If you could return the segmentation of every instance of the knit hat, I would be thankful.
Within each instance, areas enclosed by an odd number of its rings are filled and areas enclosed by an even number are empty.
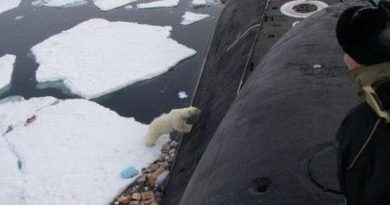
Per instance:
[[[336,29],[336,33],[338,41],[345,53],[349,54],[352,58],[360,64],[367,65],[372,65],[390,61],[390,15],[388,11],[390,7],[389,2],[381,1],[377,7],[361,6],[356,6],[346,9],[339,18]]]

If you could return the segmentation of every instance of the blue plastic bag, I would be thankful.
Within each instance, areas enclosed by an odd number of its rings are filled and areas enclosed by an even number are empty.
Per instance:
[[[138,175],[139,173],[139,171],[132,165],[130,166],[122,171],[121,170],[121,174],[120,174],[122,178],[127,179],[132,178]]]

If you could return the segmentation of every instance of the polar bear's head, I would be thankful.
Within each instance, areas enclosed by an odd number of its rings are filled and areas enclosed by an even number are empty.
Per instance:
[[[195,107],[191,107],[193,106],[184,108],[176,109],[171,110],[170,115],[174,115],[179,116],[184,119],[188,119],[195,116],[199,115],[201,112],[201,110]]]
[[[181,116],[185,119],[186,119],[199,115],[201,112],[201,110],[195,107],[191,107],[193,106],[185,108],[181,109],[178,110],[181,110]]]
[[[192,106],[187,108],[189,109],[187,110],[189,117],[196,116],[200,114],[201,112],[201,110],[195,107]]]

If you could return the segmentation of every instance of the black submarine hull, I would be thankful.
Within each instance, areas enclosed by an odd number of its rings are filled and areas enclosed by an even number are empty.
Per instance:
[[[240,0],[238,1],[229,1],[223,10],[220,16],[202,68],[198,84],[191,104],[201,109],[202,114],[194,125],[191,132],[182,138],[175,162],[170,174],[168,183],[164,193],[162,204],[169,205],[174,205],[179,204],[180,200],[189,181],[199,161],[207,147],[216,130],[236,96],[245,73],[247,63],[249,63],[259,29],[255,27],[248,31],[248,29],[260,23],[267,3],[266,1],[250,0]],[[236,42],[237,38],[244,34],[240,41]]]
[[[335,134],[340,123],[348,110],[358,103],[354,86],[347,76],[347,71],[343,61],[343,53],[335,39],[335,24],[340,13],[352,4],[348,3],[331,6],[304,20],[281,37],[266,54],[244,82],[242,77],[248,74],[248,63],[255,43],[258,30],[233,48],[232,54],[227,54],[222,42],[215,43],[216,39],[226,39],[230,34],[218,33],[219,24],[207,58],[218,59],[214,64],[208,64],[210,60],[206,60],[203,73],[192,105],[202,108],[203,112],[191,132],[183,138],[176,163],[172,170],[163,203],[167,205],[241,205],[261,204],[268,205],[334,205],[343,203],[343,193],[339,190],[336,175],[336,158],[337,146],[335,140]],[[248,5],[257,1],[243,0],[230,2],[230,15],[239,11],[244,12]],[[262,20],[261,9],[251,16],[256,9],[245,14],[251,21],[244,21],[247,28],[254,25]],[[221,16],[220,22],[228,22],[237,18],[228,15]]]

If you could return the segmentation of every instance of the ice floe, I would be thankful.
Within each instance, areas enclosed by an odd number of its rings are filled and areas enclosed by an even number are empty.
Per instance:
[[[21,1],[22,0],[0,0],[0,14],[7,11],[11,10],[18,7],[20,5]]]
[[[132,5],[128,5],[124,7],[126,8],[125,9],[129,10],[133,9],[133,6]]]
[[[1,183],[0,190],[0,204],[8,205],[19,205],[23,204],[23,182],[20,171],[18,168],[18,161],[17,157],[13,154],[12,147],[8,146],[6,140],[2,137],[0,137],[0,185]]]
[[[178,96],[181,100],[182,99],[188,98],[188,96],[186,92],[182,91],[181,90],[178,94]]]
[[[192,3],[193,6],[196,7],[206,6],[207,3],[206,0],[193,0]]]
[[[113,9],[124,6],[130,3],[137,1],[138,0],[87,0],[35,0],[31,3],[36,6],[58,7],[69,7],[81,5],[88,3],[90,1],[97,7],[101,10],[104,11],[112,10]]]
[[[156,1],[145,3],[143,3],[137,4],[137,8],[146,9],[157,8],[174,7],[178,6],[180,1],[181,0],[158,0],[160,1]]]
[[[130,3],[137,1],[138,0],[93,0],[93,2],[99,9],[103,11],[107,11],[113,9],[124,6]]]
[[[102,19],[92,19],[78,25],[71,29],[51,37],[35,46],[31,49],[39,66],[36,73],[36,80],[41,83],[48,82],[64,81],[62,83],[74,93],[88,99],[99,97],[139,81],[152,78],[167,71],[181,61],[196,54],[196,51],[181,44],[170,38],[171,27],[167,26],[155,26],[124,22],[112,22]]]
[[[81,5],[88,3],[88,1],[86,0],[34,0],[32,3],[32,5],[37,6],[57,7],[69,7]]]
[[[13,19],[18,20],[23,19],[25,17],[23,16],[17,16]]]
[[[181,22],[182,25],[189,25],[200,21],[206,18],[210,17],[210,15],[208,14],[204,14],[189,12],[184,12],[186,13],[182,16],[183,20]]]
[[[5,56],[0,57],[0,90],[4,89],[6,87],[10,84],[12,76],[16,56],[8,54],[4,55]]]
[[[132,118],[124,118],[112,111],[93,102],[81,99],[65,100],[60,100],[50,97],[4,102],[0,105],[1,118],[0,125],[3,129],[7,127],[13,128],[0,136],[0,200],[0,204],[14,204],[43,205],[41,204],[61,205],[65,203],[69,205],[91,204],[102,205],[109,204],[113,198],[135,179],[121,179],[120,171],[132,164],[139,170],[158,158],[162,144],[167,142],[167,136],[160,139],[156,147],[150,148],[145,147],[144,139],[148,126],[137,122]]]
[[[12,204],[17,205],[26,204],[24,199],[25,195],[24,183],[20,167],[22,165],[17,157],[15,147],[7,142],[7,138],[3,137],[15,127],[23,126],[28,118],[34,115],[36,111],[54,102],[55,98],[48,98],[34,99],[27,103],[25,102],[20,102],[24,99],[18,96],[12,96],[14,97],[9,97],[0,101],[0,169],[0,204]]]
[[[24,98],[17,96],[13,96],[1,100],[0,105],[0,133],[3,134],[11,130],[15,127],[23,126],[28,118],[32,116],[37,112],[57,102],[56,98],[51,97],[39,98],[33,98],[28,101],[25,101]]]
[[[21,96],[8,96],[8,97],[0,99],[0,104],[3,104],[9,102],[17,102],[25,99]]]

